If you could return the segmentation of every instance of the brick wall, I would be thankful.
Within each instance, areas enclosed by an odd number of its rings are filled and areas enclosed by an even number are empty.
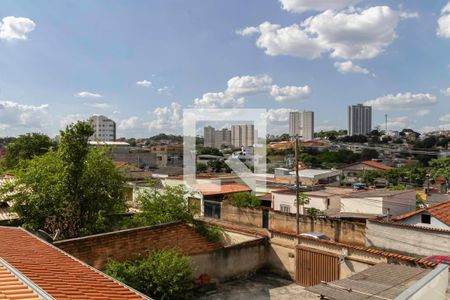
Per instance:
[[[367,244],[365,235],[366,227],[365,223],[361,223],[324,218],[314,218],[310,216],[302,215],[300,217],[300,232],[320,232],[325,234],[335,241],[344,243],[363,245]],[[272,211],[270,212],[269,227],[270,229],[279,232],[294,233],[296,232],[296,219],[295,215]]]
[[[54,245],[74,256],[86,263],[100,270],[104,268],[108,259],[109,258],[121,261],[135,258],[139,254],[152,249],[166,249],[175,248],[187,255],[193,255],[213,251],[222,247],[221,245],[210,242],[188,225],[177,222],[146,227],[124,230],[55,242]]]

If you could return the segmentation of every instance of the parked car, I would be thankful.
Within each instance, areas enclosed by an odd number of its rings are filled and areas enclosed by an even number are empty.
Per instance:
[[[328,236],[322,233],[316,232],[305,232],[307,233],[302,233],[298,236],[304,237],[308,237],[320,240],[327,240],[327,241],[331,240]]]
[[[430,256],[424,259],[426,259],[426,260],[434,263],[437,264],[443,263],[450,264],[450,256]]]
[[[356,190],[364,190],[366,187],[367,186],[363,183],[354,183],[352,186],[353,189]]]

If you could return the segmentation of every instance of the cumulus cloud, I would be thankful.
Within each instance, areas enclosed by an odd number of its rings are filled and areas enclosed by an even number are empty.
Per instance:
[[[127,130],[134,129],[140,126],[140,120],[138,117],[134,116],[133,116],[119,122],[118,127],[118,129],[123,130]]]
[[[390,130],[395,129],[395,130],[409,127],[410,122],[408,117],[406,116],[402,116],[400,117],[389,118],[387,124],[387,125]],[[379,124],[380,127],[384,128],[385,124],[384,122],[383,124]]]
[[[343,11],[328,10],[308,18],[300,24],[295,24],[285,27],[267,22],[262,23],[257,27],[248,27],[240,33],[246,35],[257,32],[260,34],[256,41],[256,46],[265,50],[266,54],[271,56],[284,55],[313,59],[320,57],[323,53],[329,53],[330,57],[349,59],[367,59],[374,58],[386,49],[397,37],[395,30],[399,21],[407,16],[386,6],[375,6],[364,10],[351,8]]]
[[[267,118],[265,119],[269,122],[284,122],[288,121],[289,117],[289,112],[293,110],[285,108],[280,108],[278,109],[270,109],[265,113],[264,113],[262,117]]]
[[[194,103],[195,107],[200,108],[224,108],[243,107],[246,102],[245,98],[241,97],[237,99],[223,92],[216,93],[206,93],[200,98],[195,98]]]
[[[448,114],[441,116],[439,119],[440,121],[445,122],[450,122],[450,114]]]
[[[101,109],[106,109],[111,108],[111,105],[107,103],[84,103],[84,105],[92,108]]]
[[[15,129],[20,128],[24,128],[28,130],[42,128],[47,121],[48,117],[47,108],[48,110],[48,104],[38,105],[40,106],[21,104],[16,102],[10,101],[0,101],[0,122],[3,128],[10,127]]]
[[[418,110],[416,113],[417,116],[424,116],[429,115],[431,111],[428,109],[420,109],[422,110]]]
[[[359,66],[355,64],[354,65],[352,61],[347,61],[343,62],[335,62],[334,65],[338,72],[343,73],[341,74],[354,73],[369,74],[369,71],[365,68]]]
[[[441,15],[438,20],[437,36],[443,38],[450,38],[450,2],[448,2],[445,7],[441,10]]]
[[[450,97],[450,86],[449,88],[441,90],[441,93],[445,96],[446,96]]]
[[[3,18],[0,22],[0,39],[11,41],[9,40],[27,40],[27,34],[35,29],[36,25],[31,19],[22,17],[7,16]]]
[[[258,76],[236,76],[228,80],[226,92],[228,95],[236,97],[237,96],[254,95],[264,93],[270,91],[272,84],[272,78],[267,75],[260,75]]]
[[[417,108],[431,105],[436,103],[436,98],[433,94],[423,93],[414,94],[412,93],[409,92],[405,93],[399,93],[395,95],[391,94],[367,101],[363,104],[371,106],[376,110],[402,110],[413,109]]]
[[[242,29],[237,30],[236,33],[237,34],[243,36],[249,36],[259,32],[259,29],[256,27],[255,27],[249,26],[251,27],[246,27]]]
[[[308,98],[311,94],[311,90],[309,86],[290,86],[280,87],[276,85],[273,85],[270,94],[274,97],[276,101],[280,102],[284,102],[298,100],[303,100]]]
[[[162,107],[157,107],[152,113],[154,120],[150,122],[147,122],[143,124],[148,130],[163,130],[166,132],[171,132],[176,131],[180,129],[182,125],[182,106],[176,102],[171,102],[170,106]]]
[[[86,98],[99,98],[104,97],[101,94],[95,93],[84,91],[80,92],[79,92],[75,94],[75,97]]]
[[[137,81],[136,84],[137,86],[142,87],[148,88],[152,86],[152,82],[147,80],[140,80],[142,81]]]
[[[335,0],[331,1],[315,0],[280,0],[282,9],[291,12],[298,13],[302,13],[308,11],[323,11],[331,9],[332,10],[337,10],[353,5],[357,4],[361,0]]]
[[[450,130],[450,123],[446,124],[442,124],[437,126],[426,126],[420,129],[419,132],[423,133],[437,131],[446,130]]]
[[[162,95],[169,96],[171,95],[171,91],[170,87],[166,86],[162,87],[157,89],[158,94]]]
[[[73,123],[75,123],[80,120],[85,120],[88,118],[84,115],[80,114],[69,114],[60,118],[60,128],[62,129],[69,125]]]

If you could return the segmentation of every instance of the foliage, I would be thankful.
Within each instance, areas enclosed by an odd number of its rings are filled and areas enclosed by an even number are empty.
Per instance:
[[[424,201],[420,195],[416,193],[416,209],[420,209],[425,207]]]
[[[222,231],[219,227],[215,226],[209,226],[205,224],[206,223],[200,221],[194,220],[194,227],[196,231],[207,239],[212,242],[219,243],[221,240]]]
[[[240,207],[245,207],[256,208],[261,206],[261,200],[254,195],[249,193],[234,193],[230,198],[230,202],[233,206]]]
[[[207,171],[208,169],[208,168],[207,164],[202,163],[198,163],[196,167],[197,172],[202,173]]]
[[[398,190],[404,190],[406,189],[406,185],[402,184],[396,184],[398,185],[393,185],[389,187],[389,190],[395,191]]]
[[[175,135],[169,134],[169,135],[162,133],[159,134],[148,138],[149,143],[151,141],[163,141],[161,140],[168,141],[177,142],[181,143],[183,140],[183,136],[179,135]]]
[[[89,124],[85,122],[79,122],[67,127],[65,131],[61,132],[61,144],[57,150],[52,150],[39,157],[35,157],[30,160],[21,162],[15,172],[15,182],[5,188],[13,193],[8,193],[6,198],[13,203],[13,209],[21,217],[25,226],[32,230],[43,229],[53,234],[59,231],[62,238],[69,238],[104,231],[107,226],[106,215],[122,211],[125,207],[123,196],[123,179],[110,159],[99,149],[89,147],[87,142],[93,131]]]
[[[306,214],[313,217],[319,216],[324,214],[321,210],[313,207],[309,208],[306,208]]]
[[[183,299],[188,289],[192,286],[193,278],[189,257],[183,255],[173,250],[156,250],[148,253],[148,255],[133,261],[120,262],[111,260],[108,261],[105,273],[114,278],[155,299]]]
[[[29,133],[24,135],[21,135],[13,141],[8,144],[6,148],[6,155],[2,164],[4,168],[8,169],[12,169],[16,167],[20,161],[32,159],[33,157],[42,155],[49,151],[53,147],[57,145],[46,135],[38,133]]]
[[[441,157],[443,158],[434,159],[429,162],[430,170],[430,174],[431,178],[435,179],[440,176],[443,176],[447,181],[450,180],[450,157]]]
[[[364,143],[368,142],[368,140],[366,136],[362,135],[354,135],[352,136],[345,136],[341,138],[339,138],[340,141],[348,143]]]
[[[296,201],[294,201],[294,204],[297,205],[297,201],[300,206],[308,205],[310,203],[310,199],[304,192],[300,192]]]
[[[373,149],[368,149],[366,148],[362,150],[361,155],[361,159],[364,160],[368,160],[375,159],[379,157],[379,154],[377,150]]]
[[[198,152],[199,155],[210,155],[223,156],[222,152],[218,149],[213,147],[204,147],[198,150]]]
[[[220,172],[231,173],[231,168],[226,164],[224,160],[218,159],[219,160],[214,160],[208,161],[207,166],[212,170],[215,172],[219,173]]]

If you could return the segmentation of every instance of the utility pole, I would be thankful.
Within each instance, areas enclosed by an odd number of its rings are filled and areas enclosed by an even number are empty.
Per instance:
[[[300,235],[299,218],[299,196],[300,190],[299,181],[298,154],[298,134],[296,134],[295,137],[295,158],[296,178],[296,225],[296,234],[298,239],[299,233]]]

